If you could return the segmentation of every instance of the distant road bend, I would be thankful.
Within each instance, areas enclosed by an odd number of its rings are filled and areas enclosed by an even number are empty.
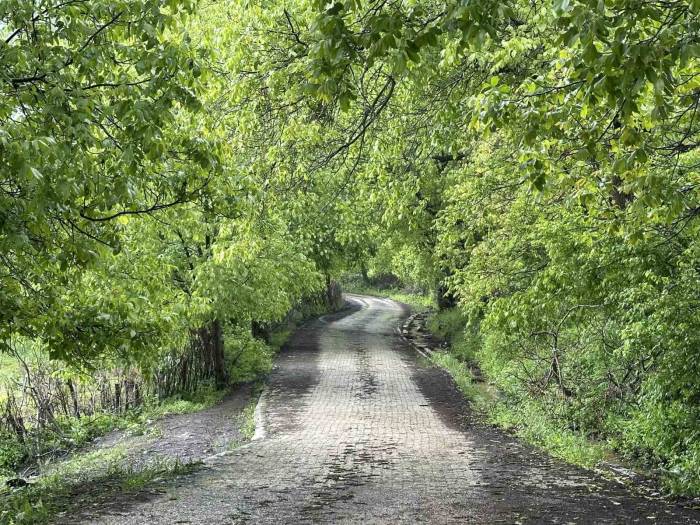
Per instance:
[[[445,373],[422,362],[394,331],[408,311],[391,300],[348,294],[351,310],[311,322],[297,332],[278,358],[267,390],[258,406],[261,425],[256,441],[210,460],[207,468],[178,480],[163,493],[133,500],[117,508],[98,510],[83,522],[116,524],[241,523],[700,523],[700,514],[633,495],[624,488],[590,473],[558,462],[507,435],[470,419],[468,407]]]

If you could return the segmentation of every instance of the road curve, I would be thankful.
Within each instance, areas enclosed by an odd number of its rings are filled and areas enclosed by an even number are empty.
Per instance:
[[[181,479],[164,493],[141,498],[90,517],[89,522],[115,524],[236,523],[700,523],[700,513],[630,495],[624,488],[579,469],[560,463],[505,434],[470,419],[468,408],[445,373],[420,361],[394,331],[407,312],[403,306],[386,299],[348,295],[351,311],[322,318],[300,329],[279,356],[257,413],[261,424],[255,441],[226,455],[213,458],[203,470]]]

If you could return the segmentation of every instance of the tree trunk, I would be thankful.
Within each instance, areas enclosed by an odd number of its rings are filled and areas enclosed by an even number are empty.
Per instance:
[[[75,418],[80,418],[81,416],[79,408],[79,405],[77,391],[74,384],[70,378],[67,381],[67,385],[69,389],[73,406],[73,410]]]
[[[364,262],[362,262],[360,266],[360,269],[363,282],[364,285],[369,286],[370,283],[367,269]]]
[[[121,413],[121,383],[115,383],[114,386],[114,408],[117,413]]]
[[[222,387],[226,385],[227,381],[227,377],[224,359],[224,344],[223,333],[220,321],[217,319],[212,322],[211,331],[211,339],[213,354],[213,371],[215,380],[218,387]]]
[[[333,304],[332,295],[331,282],[331,278],[329,274],[325,274],[326,292],[326,296],[327,304],[329,307]]]

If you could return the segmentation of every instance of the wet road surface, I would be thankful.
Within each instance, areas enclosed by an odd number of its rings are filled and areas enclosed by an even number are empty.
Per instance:
[[[407,312],[403,306],[389,300],[349,295],[352,311],[319,319],[299,330],[278,358],[267,389],[258,406],[259,426],[256,440],[229,453],[211,459],[204,470],[180,479],[163,493],[128,501],[77,520],[92,523],[128,524],[143,523],[636,523],[700,523],[700,513],[633,495],[624,488],[590,473],[554,460],[510,436],[472,420],[464,400],[444,371],[423,364],[394,331]]]

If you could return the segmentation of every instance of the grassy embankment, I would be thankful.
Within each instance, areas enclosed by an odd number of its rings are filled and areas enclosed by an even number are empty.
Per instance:
[[[474,409],[481,413],[488,422],[512,432],[529,442],[546,450],[554,456],[574,464],[590,468],[612,455],[611,449],[604,443],[594,442],[582,434],[561,427],[547,417],[543,408],[534,401],[519,399],[515,402],[504,398],[478,371],[481,357],[479,342],[465,330],[465,320],[456,308],[439,312],[433,312],[428,321],[427,327],[430,332],[448,343],[448,350],[433,353],[432,359],[435,364],[447,370],[451,375],[460,389],[471,402]]]

